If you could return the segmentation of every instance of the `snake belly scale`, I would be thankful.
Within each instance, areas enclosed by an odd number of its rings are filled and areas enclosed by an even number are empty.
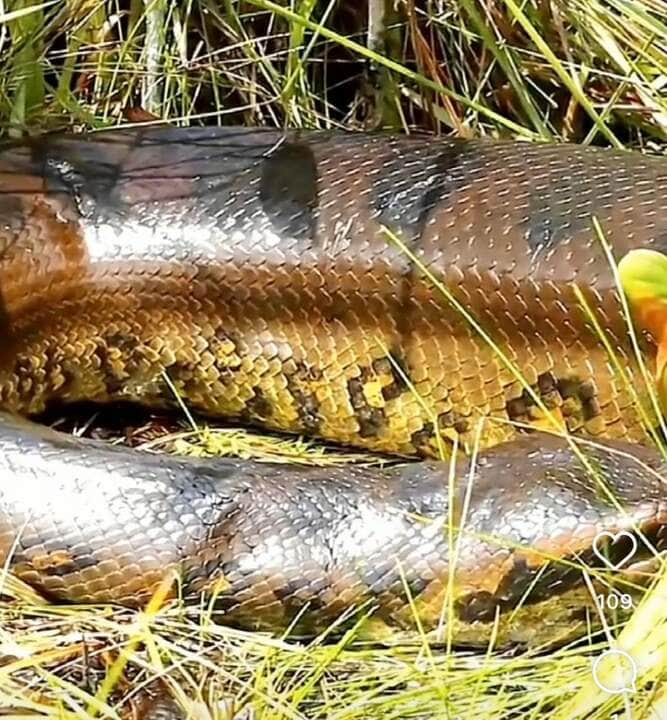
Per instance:
[[[500,536],[504,542],[465,541],[455,579],[456,637],[465,643],[483,640],[502,617],[501,641],[537,642],[568,633],[591,602],[579,575],[535,555],[535,548],[555,559],[589,558],[595,532],[636,525],[661,549],[664,517],[659,458],[651,448],[635,394],[646,400],[610,265],[594,219],[617,258],[633,249],[667,247],[667,160],[602,149],[368,134],[227,128],[178,130],[161,128],[37,138],[0,147],[0,403],[5,411],[0,428],[0,561],[47,595],[60,600],[144,603],[168,568],[177,566],[191,594],[215,589],[223,616],[241,626],[280,630],[295,622],[306,634],[323,629],[353,607],[372,607],[385,626],[410,627],[415,603],[429,630],[441,623],[450,569],[443,523],[460,512],[447,503],[448,463],[425,461],[392,468],[292,469],[239,461],[198,461],[152,456],[64,437],[21,420],[56,402],[132,400],[154,408],[175,404],[172,386],[191,409],[209,415],[401,456],[437,457],[440,447],[492,448],[480,464],[466,523],[479,534]],[[613,444],[594,457],[625,508],[625,515],[593,492],[584,467],[564,442],[527,430],[545,425],[545,408],[570,431]],[[574,288],[584,296],[631,382],[619,377]],[[442,296],[438,283],[472,316],[490,342]],[[640,341],[649,366],[655,361],[655,341],[642,333]],[[464,462],[455,478],[462,493],[469,476]]]

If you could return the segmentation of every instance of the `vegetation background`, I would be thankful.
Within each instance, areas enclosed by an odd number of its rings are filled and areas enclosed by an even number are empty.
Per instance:
[[[167,119],[172,123],[416,129],[461,136],[504,136],[529,141],[567,141],[629,147],[662,154],[667,146],[667,4],[662,0],[301,0],[274,2],[270,0],[47,0],[0,0],[0,133],[11,137],[63,128],[78,130]],[[298,644],[225,629],[204,618],[197,623],[176,608],[137,614],[116,610],[51,607],[7,578],[2,591],[20,601],[0,604],[0,717],[118,717],[133,707],[137,691],[161,677],[187,706],[191,698],[206,701],[216,717],[354,720],[365,718],[554,718],[667,718],[662,679],[667,666],[667,609],[649,599],[636,615],[629,639],[639,664],[638,693],[608,697],[591,684],[591,660],[602,646],[589,643],[547,654],[470,654],[432,649],[420,641],[388,647],[352,646],[350,636],[335,644]],[[310,449],[223,431],[204,450],[304,454]]]

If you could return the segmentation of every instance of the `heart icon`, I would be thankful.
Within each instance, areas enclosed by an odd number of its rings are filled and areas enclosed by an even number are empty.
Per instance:
[[[615,534],[609,531],[602,531],[595,536],[592,547],[594,553],[602,563],[612,570],[618,570],[628,561],[634,556],[637,551],[637,541],[634,535],[628,531],[622,530]],[[608,546],[618,542],[622,537],[629,541],[630,547],[629,551],[614,565],[604,552]]]

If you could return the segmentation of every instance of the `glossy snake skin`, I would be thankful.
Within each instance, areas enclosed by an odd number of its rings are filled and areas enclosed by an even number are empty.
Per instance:
[[[0,149],[0,401],[6,412],[0,423],[0,562],[49,597],[64,601],[144,604],[168,569],[177,567],[186,599],[213,592],[222,620],[244,627],[309,635],[369,613],[364,629],[374,637],[415,630],[415,612],[428,633],[451,624],[455,643],[484,644],[496,629],[498,644],[551,642],[583,629],[592,601],[576,563],[596,564],[591,540],[600,529],[633,528],[643,534],[637,564],[663,546],[665,502],[659,457],[650,444],[638,407],[649,406],[595,218],[617,259],[632,248],[667,248],[667,160],[599,149],[377,135],[226,128],[133,130],[85,136],[46,136]],[[233,460],[203,461],[151,455],[67,437],[20,420],[56,402],[133,400],[155,408],[176,404],[170,383],[189,407],[204,414],[386,453],[435,458],[461,450],[453,472],[448,461],[429,460],[392,467],[298,468]],[[571,431],[611,443],[606,450],[582,446],[596,473],[565,442],[532,429],[550,427],[549,415]],[[576,284],[632,383],[620,378],[574,289]],[[655,363],[655,342],[639,332],[649,371]],[[462,454],[508,441],[468,464]],[[606,481],[621,509],[599,489]],[[625,550],[618,541],[608,551],[621,558]]]

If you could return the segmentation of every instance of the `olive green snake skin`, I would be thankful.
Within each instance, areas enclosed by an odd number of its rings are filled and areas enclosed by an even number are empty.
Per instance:
[[[48,597],[60,601],[145,604],[170,569],[178,570],[186,599],[213,593],[220,620],[243,627],[308,635],[368,618],[359,630],[378,638],[416,630],[416,619],[436,640],[449,627],[456,643],[484,645],[495,632],[498,644],[556,642],[580,633],[596,609],[579,566],[600,567],[591,546],[597,532],[629,529],[641,538],[638,554],[618,578],[634,580],[664,543],[665,505],[660,458],[651,445],[639,408],[650,407],[599,228],[617,259],[636,248],[667,248],[667,160],[592,148],[360,134],[227,128],[178,130],[161,128],[74,136],[49,136],[0,147],[0,405],[0,563]],[[206,415],[394,455],[435,459],[387,467],[305,468],[236,460],[195,460],[142,453],[68,437],[22,420],[56,403],[134,401],[156,408],[176,405],[173,388],[190,409]],[[607,445],[581,447],[601,477],[563,440],[535,430],[558,427]],[[649,370],[655,369],[657,339],[640,330],[639,341]],[[621,539],[605,548],[613,558],[625,556]],[[620,505],[601,492],[597,481],[605,483]],[[630,380],[620,377],[608,347]],[[439,458],[458,451],[455,466]],[[594,311],[597,331],[580,299]]]

